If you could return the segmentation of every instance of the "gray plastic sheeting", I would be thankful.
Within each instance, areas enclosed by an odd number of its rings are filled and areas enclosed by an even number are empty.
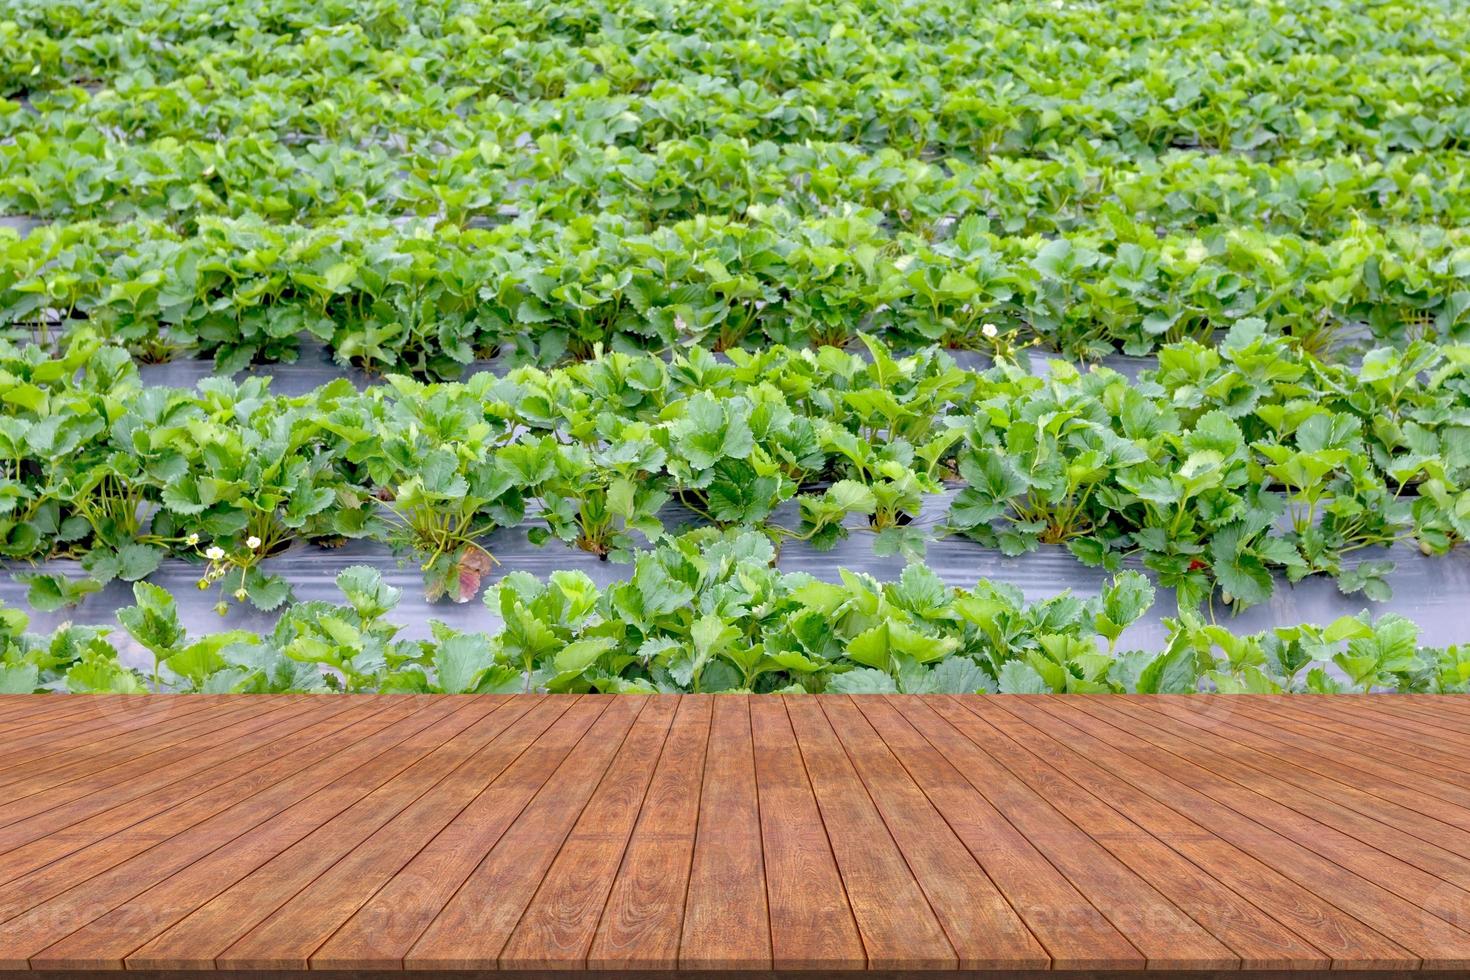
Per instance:
[[[1389,557],[1399,565],[1389,578],[1395,596],[1383,604],[1340,593],[1332,580],[1318,576],[1294,585],[1280,578],[1271,600],[1236,614],[1224,607],[1213,610],[1218,621],[1243,634],[1298,623],[1324,623],[1368,609],[1376,616],[1390,611],[1406,616],[1421,626],[1420,643],[1439,646],[1470,640],[1463,607],[1470,594],[1470,549],[1461,548],[1444,557],[1426,557],[1413,547],[1399,546],[1383,551],[1354,553],[1353,561]],[[403,627],[401,637],[428,638],[432,619],[466,631],[496,632],[502,623],[478,598],[464,604],[425,601],[417,562],[395,556],[379,542],[354,541],[334,550],[301,543],[262,564],[266,571],[282,575],[292,584],[296,600],[342,601],[334,578],[353,564],[375,567],[403,596],[389,619]],[[1030,601],[1069,591],[1082,596],[1096,596],[1112,574],[1081,564],[1062,546],[1047,546],[1015,559],[956,536],[930,540],[925,563],[952,587],[969,587],[984,578],[1018,587]],[[509,571],[524,571],[543,578],[557,569],[578,569],[603,586],[630,576],[632,565],[609,562],[556,541],[537,547],[527,539],[527,525],[498,530],[483,540],[500,564],[490,576],[491,583]],[[193,635],[230,628],[268,633],[277,618],[226,598],[230,611],[222,617],[213,610],[221,595],[217,586],[203,592],[196,588],[203,564],[169,558],[149,580],[174,594],[184,624]],[[884,582],[896,579],[907,562],[902,556],[875,556],[872,549],[873,534],[854,524],[852,534],[833,549],[822,552],[803,542],[786,542],[776,563],[782,571],[807,573],[824,580],[838,581],[840,568],[866,573]],[[31,630],[46,630],[65,622],[115,626],[114,610],[132,603],[131,586],[117,581],[72,609],[49,613],[32,612]],[[1163,620],[1178,614],[1172,590],[1161,588],[1153,608],[1121,638],[1124,645],[1155,650],[1168,636]],[[0,584],[0,601],[26,610],[25,586],[12,577],[19,568],[12,563]],[[930,497],[915,524],[932,531],[948,511],[950,493]],[[113,636],[130,666],[151,667],[151,657],[120,631]],[[664,512],[666,527],[672,533],[700,522],[672,503]],[[76,562],[54,560],[35,569],[79,578],[83,573]],[[784,526],[795,526],[790,504],[777,517]],[[1132,560],[1124,566],[1147,571]]]
[[[355,367],[344,368],[333,360],[331,350],[314,339],[303,339],[296,362],[254,365],[235,375],[236,380],[259,376],[272,378],[271,389],[275,393],[292,396],[307,394],[319,387],[344,377],[360,389],[382,382],[383,374],[371,374]],[[201,380],[216,376],[212,360],[203,358],[184,358],[164,363],[139,365],[139,375],[144,384],[179,388],[193,388]],[[1110,368],[1132,379],[1156,365],[1156,358],[1110,355],[1097,362],[1099,366]],[[503,374],[514,366],[509,357],[476,361],[466,367],[461,380],[479,373]],[[1076,363],[1059,354],[1032,350],[1025,354],[1032,373],[1045,374],[1053,363]],[[960,367],[972,370],[984,370],[991,366],[991,359],[977,351],[949,351]],[[849,349],[853,353],[867,358],[867,351],[859,345]]]
[[[47,220],[21,215],[0,215],[0,229],[9,229],[14,231],[19,235],[23,237],[29,234],[32,230],[47,224]]]

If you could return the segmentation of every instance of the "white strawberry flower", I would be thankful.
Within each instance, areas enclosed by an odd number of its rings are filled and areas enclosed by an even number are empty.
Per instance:
[[[212,546],[205,551],[206,557],[212,561],[217,561],[222,560],[225,556],[224,550],[218,546]]]
[[[252,550],[258,549],[261,546],[262,542],[260,538],[252,535],[253,536],[248,537],[246,543],[248,548]]]
[[[994,338],[998,336],[998,329],[995,324],[987,322],[988,323],[983,324],[981,329],[982,335],[988,338]]]

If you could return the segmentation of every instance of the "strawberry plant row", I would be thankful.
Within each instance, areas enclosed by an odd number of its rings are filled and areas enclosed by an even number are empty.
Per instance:
[[[1465,691],[1470,680],[1470,648],[1420,648],[1416,626],[1399,615],[1344,617],[1325,627],[1293,626],[1241,637],[1191,616],[1172,621],[1162,649],[1134,651],[1118,641],[1154,600],[1153,589],[1141,575],[1124,572],[1092,600],[1063,595],[1028,604],[1016,589],[983,581],[970,589],[953,589],[921,565],[910,566],[897,581],[883,585],[866,575],[844,572],[839,583],[775,570],[771,541],[758,533],[706,530],[664,542],[639,556],[630,579],[602,588],[582,573],[563,571],[542,580],[517,572],[487,591],[485,603],[504,625],[494,634],[461,632],[439,624],[428,640],[408,641],[389,617],[401,595],[369,567],[350,567],[336,578],[345,602],[308,602],[289,607],[267,635],[238,631],[189,635],[168,592],[142,582],[134,587],[135,603],[116,612],[127,638],[153,660],[142,672],[125,664],[107,628],[65,625],[48,635],[26,634],[27,617],[15,610],[0,610],[0,693],[48,690],[127,692],[154,690],[237,692],[336,690],[385,692],[652,691],[814,691],[872,693],[1285,691]]]
[[[1194,0],[1151,2],[1106,9],[1085,3],[1020,8],[999,6],[981,9],[951,0],[937,0],[920,8],[869,2],[850,4],[842,11],[787,2],[766,2],[714,8],[687,3],[648,8],[562,3],[507,2],[490,7],[468,7],[436,0],[225,0],[124,0],[101,9],[82,0],[11,3],[6,12],[17,52],[41,51],[44,59],[15,66],[17,77],[42,80],[109,77],[110,73],[148,67],[165,78],[196,67],[184,55],[194,43],[230,44],[248,38],[315,43],[302,52],[262,43],[239,58],[291,65],[304,56],[321,65],[365,59],[364,50],[424,61],[447,40],[473,40],[480,45],[512,43],[523,34],[582,43],[626,39],[637,32],[678,31],[703,39],[757,32],[755,37],[801,38],[838,25],[876,24],[891,38],[948,42],[964,25],[1002,26],[1008,32],[1074,31],[1076,38],[1106,47],[1145,37],[1164,46],[1194,43],[1233,44],[1258,56],[1283,56],[1306,46],[1342,55],[1377,47],[1405,54],[1463,55],[1454,43],[1460,12],[1453,4],[1384,2],[1369,7],[1341,2],[1314,4],[1280,18],[1258,18],[1254,7],[1238,0],[1206,5]],[[981,40],[995,44],[1009,43],[999,32],[975,30]],[[419,64],[426,74],[453,68],[455,63]],[[841,30],[829,39],[854,44],[853,30]],[[1053,57],[1084,57],[1086,51],[1060,50]],[[391,63],[364,63],[365,68],[390,69]]]
[[[256,360],[289,359],[304,332],[331,344],[341,362],[455,378],[471,359],[498,350],[541,363],[590,354],[595,347],[660,350],[676,345],[843,344],[864,328],[895,342],[1004,350],[1033,340],[1083,358],[1119,349],[1138,354],[1186,337],[1205,339],[1241,317],[1258,316],[1308,350],[1324,351],[1344,325],[1363,326],[1395,343],[1427,334],[1458,336],[1470,321],[1470,242],[1463,229],[1357,227],[1328,242],[1234,227],[1160,237],[1152,223],[1117,219],[1106,229],[1054,237],[997,235],[980,216],[969,216],[942,240],[890,230],[865,210],[804,219],[778,207],[759,207],[737,220],[700,217],[647,230],[618,216],[586,217],[564,224],[527,218],[489,229],[348,217],[313,226],[280,226],[252,219],[201,219],[198,234],[184,236],[156,223],[52,225],[18,239],[0,233],[0,323],[65,331],[82,322],[146,359],[165,359],[181,348],[213,353],[225,373]]]
[[[1085,144],[1058,158],[994,156],[972,163],[956,157],[931,161],[880,148],[831,143],[756,143],[725,137],[668,140],[649,150],[596,143],[550,131],[536,132],[534,144],[510,149],[490,140],[466,147],[361,148],[351,143],[292,144],[269,133],[233,134],[215,140],[164,138],[134,142],[85,126],[59,136],[24,131],[0,147],[0,211],[55,219],[162,220],[186,234],[197,230],[199,217],[259,215],[276,221],[308,223],[342,215],[419,215],[461,225],[501,220],[508,210],[564,223],[587,213],[611,213],[654,224],[712,215],[739,217],[755,206],[779,205],[805,218],[844,207],[872,208],[891,226],[938,238],[953,221],[976,213],[1010,235],[1068,233],[1121,216],[1181,232],[1247,224],[1318,239],[1336,237],[1360,222],[1462,225],[1470,218],[1466,156],[1440,153],[1393,154],[1382,160],[1343,155],[1267,160],[1180,150],[1142,161]]]
[[[1370,14],[1342,2],[1292,10],[1293,18],[1264,17],[1250,3],[1150,2],[1126,11],[1083,2],[1041,8],[942,3],[920,12],[884,3],[861,3],[815,10],[797,3],[764,0],[719,13],[685,1],[652,12],[591,4],[507,5],[492,13],[421,3],[379,18],[375,4],[336,4],[341,21],[292,13],[263,18],[246,3],[219,18],[189,3],[161,2],[115,19],[74,10],[38,15],[33,3],[8,3],[0,32],[9,53],[2,90],[29,96],[43,121],[80,106],[90,120],[134,135],[211,137],[247,126],[336,137],[447,133],[558,119],[563,130],[642,145],[697,132],[776,140],[829,139],[882,143],[909,151],[1051,153],[1079,142],[1114,142],[1131,153],[1184,145],[1281,154],[1465,147],[1470,141],[1470,111],[1464,107],[1465,27],[1455,4],[1387,4]],[[206,31],[178,28],[189,16],[213,21]],[[95,94],[69,83],[104,81]]]
[[[1343,560],[1412,538],[1427,553],[1445,553],[1470,533],[1470,347],[1417,344],[1371,351],[1357,371],[1324,363],[1247,319],[1215,349],[1189,341],[1164,347],[1158,367],[1135,378],[1056,365],[1045,379],[1004,361],[988,371],[964,370],[938,349],[898,358],[870,337],[866,358],[838,350],[733,352],[723,361],[697,347],[673,357],[612,353],[552,371],[527,367],[457,383],[423,384],[400,376],[361,392],[342,380],[298,397],[272,396],[264,379],[202,381],[195,392],[144,386],[124,352],[81,337],[59,358],[35,348],[0,348],[0,552],[13,559],[78,558],[97,581],[145,579],[168,553],[201,560],[201,585],[269,609],[288,601],[289,584],[261,564],[295,539],[328,544],[346,537],[383,541],[422,565],[429,594],[467,601],[494,567],[483,539],[493,529],[529,524],[533,542],[562,541],[595,555],[627,560],[666,534],[665,502],[720,528],[758,528],[778,546],[795,539],[826,548],[853,534],[872,534],[876,553],[921,557],[930,535],[913,521],[928,498],[956,490],[940,530],[1015,555],[1045,544],[1064,544],[1080,561],[1114,570],[1139,560],[1190,609],[1211,598],[1248,606],[1269,599],[1277,576],[1333,575],[1342,590],[1386,599],[1388,562]]]

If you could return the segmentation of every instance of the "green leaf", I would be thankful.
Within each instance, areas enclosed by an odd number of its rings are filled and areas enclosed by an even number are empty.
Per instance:
[[[195,689],[202,688],[206,679],[213,673],[226,667],[226,663],[220,653],[221,649],[229,644],[247,642],[255,639],[251,634],[241,631],[233,631],[212,635],[188,645],[178,652],[164,659],[164,664],[175,674],[190,681]]]
[[[162,549],[137,543],[128,543],[115,551],[99,548],[89,553],[83,560],[83,566],[93,578],[104,584],[115,579],[134,583],[153,573],[160,566],[164,553]]]
[[[89,657],[70,668],[66,673],[65,680],[67,690],[78,694],[95,693],[140,694],[147,692],[147,687],[135,672],[123,667],[114,660],[106,660],[95,657]]]
[[[0,665],[0,695],[23,694],[30,694],[40,689],[40,680],[39,669],[33,664]]]
[[[604,637],[599,637],[571,642],[555,655],[554,662],[556,671],[560,674],[581,674],[596,663],[601,656],[616,645],[614,640]]]
[[[1192,693],[1198,689],[1199,676],[1195,654],[1192,648],[1183,642],[1174,644],[1172,648],[1149,662],[1140,673],[1137,683],[1137,694],[1169,694]]]
[[[1002,665],[998,675],[998,692],[1002,694],[1038,694],[1049,693],[1053,690],[1030,664],[1019,660],[1011,660]]]
[[[103,584],[93,579],[70,580],[59,574],[15,573],[14,579],[28,584],[27,599],[30,606],[39,611],[51,612],[78,604],[87,596],[103,589]]]
[[[930,692],[944,694],[970,694],[983,692],[994,693],[997,689],[995,681],[973,661],[964,656],[952,656],[937,664],[929,673]]]
[[[879,670],[864,668],[855,668],[831,677],[826,687],[827,692],[837,694],[899,694],[898,688],[891,676]]]
[[[1152,586],[1143,574],[1131,571],[1120,574],[1101,594],[1101,609],[1093,620],[1098,633],[1114,643],[1126,628],[1138,620],[1152,605],[1155,594]]]
[[[433,661],[437,689],[442,693],[459,694],[475,692],[488,671],[495,665],[487,638],[481,634],[456,634],[440,641],[434,654]]]
[[[119,609],[116,614],[118,620],[135,640],[161,659],[172,653],[183,641],[185,633],[177,615],[177,610],[172,596],[165,590],[145,582],[137,582],[133,588],[135,605]]]

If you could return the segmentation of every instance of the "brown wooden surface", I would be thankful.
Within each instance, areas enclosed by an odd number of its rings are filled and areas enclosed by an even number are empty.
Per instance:
[[[176,976],[212,971],[503,971],[545,978],[587,968],[626,976],[675,970],[817,977],[845,971],[1103,975],[1449,970],[1470,968],[1470,699],[1399,697],[749,697],[734,696],[24,697],[0,699],[0,970],[75,972],[124,969]]]

